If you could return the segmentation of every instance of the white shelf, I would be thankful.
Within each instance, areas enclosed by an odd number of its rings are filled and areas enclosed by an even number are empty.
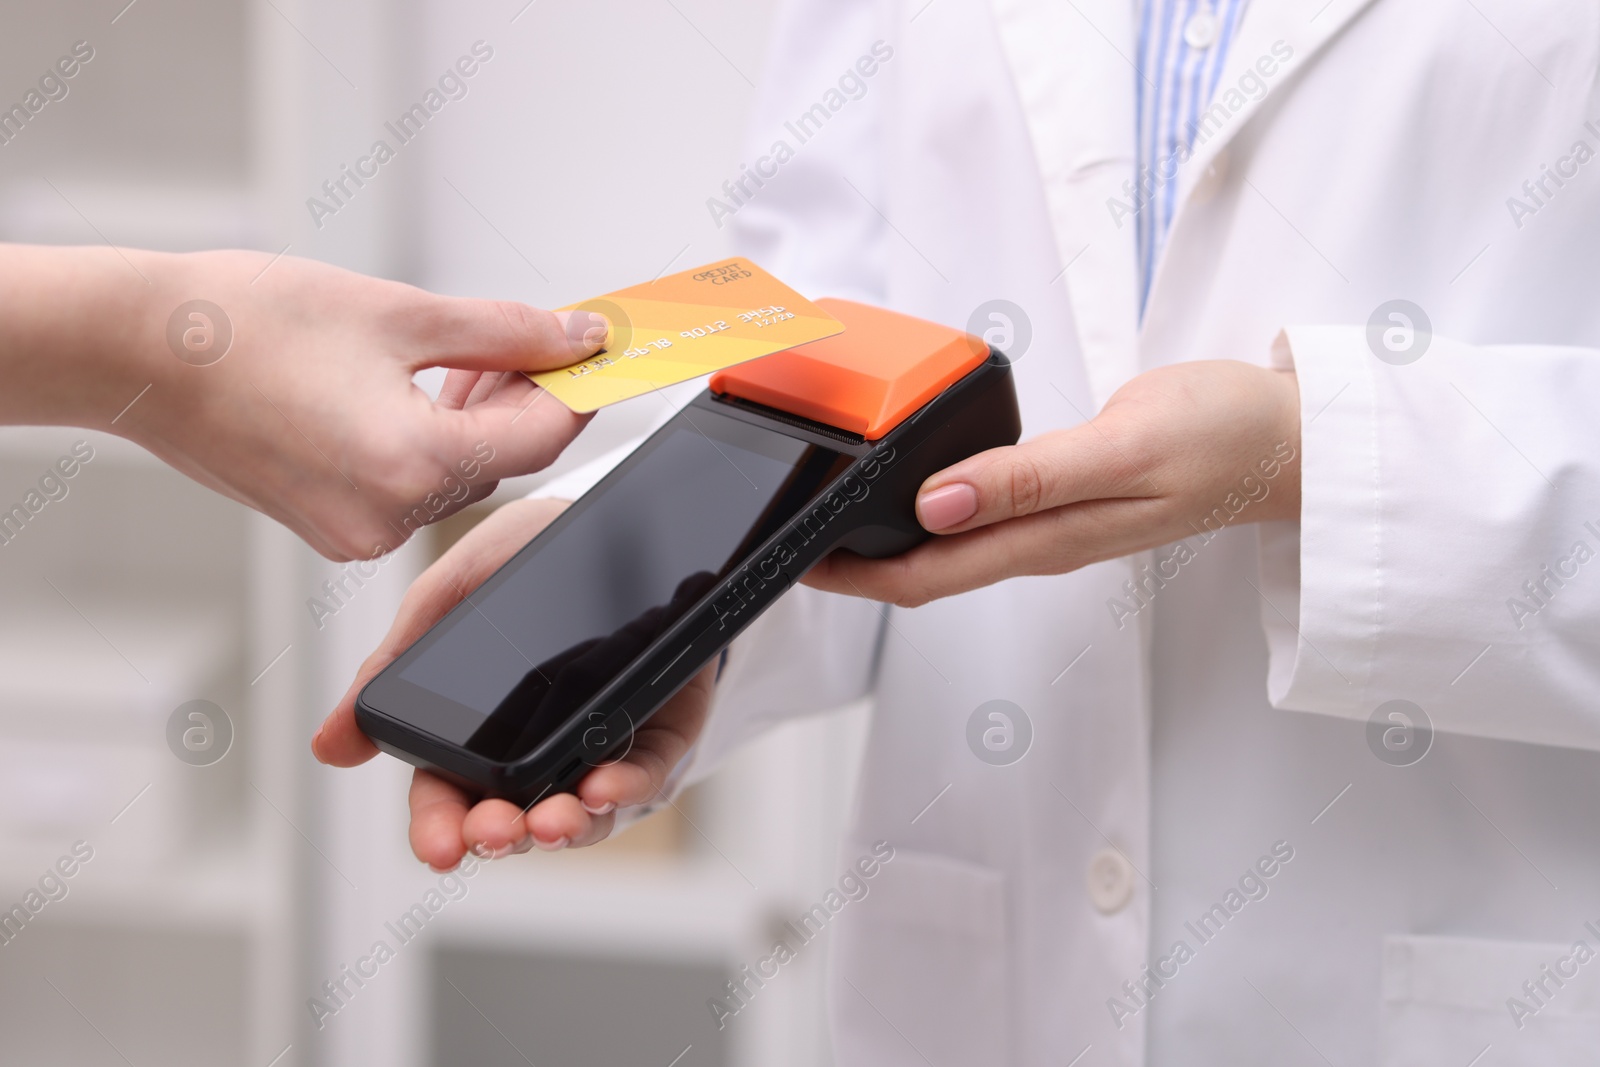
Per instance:
[[[722,963],[739,956],[767,932],[772,903],[751,887],[720,858],[681,860],[581,859],[574,857],[514,857],[515,870],[504,860],[489,864],[471,882],[469,895],[440,913],[438,936],[455,943],[516,948],[538,953],[573,953],[627,958],[686,959]]]
[[[0,732],[9,736],[58,737],[61,732],[59,716],[73,716],[75,721],[96,728],[95,740],[106,740],[126,731],[143,732],[161,723],[179,703],[203,696],[237,657],[241,621],[221,604],[189,600],[144,601],[79,591],[69,583],[59,594],[41,583],[35,603],[12,603],[0,621]]]
[[[198,927],[255,933],[275,892],[270,872],[261,871],[246,842],[223,843],[182,857],[178,862],[153,869],[127,865],[127,856],[102,841],[93,858],[67,882],[69,892],[63,899],[47,904],[35,920],[40,926],[70,925],[184,929]],[[8,908],[38,883],[54,856],[24,868],[21,860],[10,860],[0,872],[0,899]]]
[[[229,665],[238,660],[239,626],[236,617],[217,604],[146,603],[77,594],[71,604],[44,588],[45,602],[11,605],[19,610],[0,622],[0,842],[7,860],[0,863],[3,874],[28,876],[35,863],[49,863],[74,840],[83,838],[99,849],[120,844],[134,859],[118,867],[128,875],[159,880],[164,866],[187,867],[196,834],[203,831],[205,810],[234,766],[202,771],[182,763],[166,748],[165,727],[171,712],[190,699],[220,696]]]
[[[60,192],[41,181],[18,181],[0,187],[0,232],[10,242],[40,244],[103,244],[102,233],[120,247],[180,251],[214,248],[264,248],[267,227],[253,190],[234,186],[143,186],[83,178],[57,182]]]

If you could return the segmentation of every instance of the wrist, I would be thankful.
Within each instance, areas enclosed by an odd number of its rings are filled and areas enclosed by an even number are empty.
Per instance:
[[[136,271],[117,261],[124,269],[105,277],[101,295],[105,311],[93,342],[93,360],[101,379],[98,387],[85,393],[75,424],[112,433],[144,445],[137,429],[151,425],[150,411],[138,412],[141,406],[151,410],[170,400],[174,389],[182,386],[185,374],[195,370],[176,357],[168,339],[168,323],[179,305],[196,295],[195,286],[204,275],[202,263],[205,253],[181,254],[123,250]]]
[[[1300,401],[1297,377],[1293,371],[1274,370],[1269,372],[1275,385],[1274,398],[1277,408],[1277,428],[1275,449],[1282,466],[1282,476],[1267,502],[1268,506],[1262,517],[1264,521],[1298,521],[1301,513],[1301,477],[1303,468]]]
[[[0,245],[0,300],[9,310],[0,325],[0,370],[7,384],[0,396],[0,424],[67,425],[116,432],[119,413],[159,374],[163,331],[158,321],[163,279],[169,279],[180,256],[131,250],[85,247],[63,248]]]

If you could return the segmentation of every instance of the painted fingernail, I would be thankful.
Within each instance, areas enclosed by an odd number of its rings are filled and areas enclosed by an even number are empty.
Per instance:
[[[592,807],[587,802],[580,800],[580,804],[586,812],[593,816],[602,816],[610,813],[616,809],[616,803],[608,801],[597,807]]]
[[[549,852],[556,852],[566,848],[570,841],[569,836],[564,836],[552,842],[547,842],[532,838],[535,846],[542,851]]]
[[[608,335],[608,323],[604,316],[597,313],[579,310],[569,313],[566,328],[567,338],[588,351],[596,351],[603,347]]]
[[[978,512],[978,501],[976,491],[973,486],[963,483],[953,483],[922,494],[917,501],[918,516],[923,526],[930,531],[943,530],[968,520]]]

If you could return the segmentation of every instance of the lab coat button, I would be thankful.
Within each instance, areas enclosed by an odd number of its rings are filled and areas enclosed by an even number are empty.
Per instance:
[[[1134,887],[1134,872],[1130,862],[1114,849],[1106,848],[1096,853],[1090,861],[1088,871],[1088,889],[1090,898],[1096,908],[1103,914],[1113,914],[1123,909],[1132,898]]]
[[[1187,20],[1183,32],[1184,39],[1190,48],[1203,51],[1209,49],[1217,39],[1217,19],[1214,13],[1209,10],[1204,10],[1195,14]]]
[[[1230,165],[1229,151],[1225,148],[1219,151],[1195,183],[1191,196],[1194,203],[1205,203],[1214,197],[1227,177]]]

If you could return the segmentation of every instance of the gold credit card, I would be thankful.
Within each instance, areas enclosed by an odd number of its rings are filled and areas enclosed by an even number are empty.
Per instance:
[[[842,332],[844,325],[750,261],[734,257],[558,309],[595,311],[606,316],[611,325],[606,347],[598,354],[566,368],[530,374],[530,378],[576,412],[587,412],[743,362]]]

